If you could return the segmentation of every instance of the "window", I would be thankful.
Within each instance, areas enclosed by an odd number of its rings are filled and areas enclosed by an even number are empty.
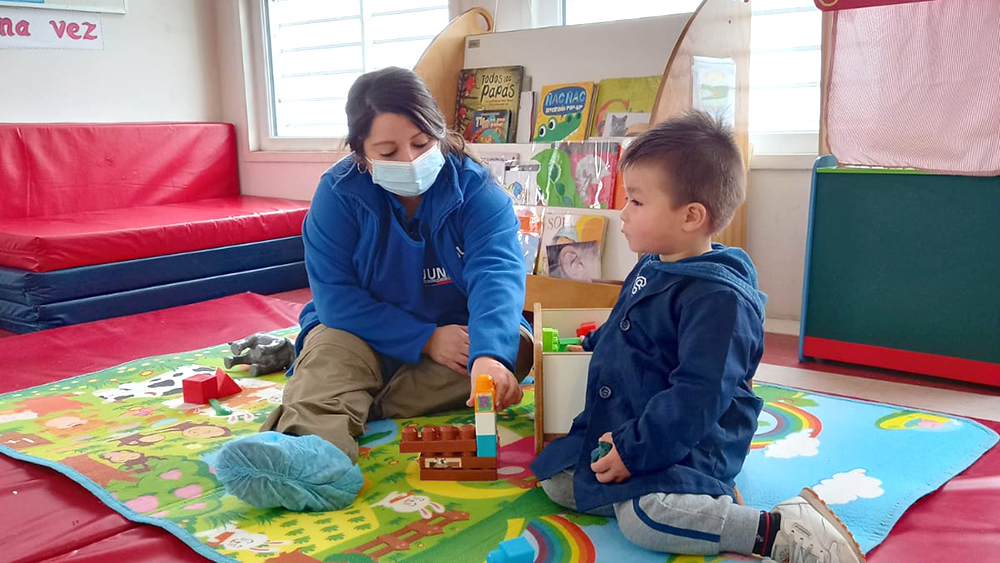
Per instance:
[[[820,114],[821,30],[821,13],[811,0],[752,0],[749,108],[749,127],[756,154],[797,153],[816,153]],[[576,24],[691,12],[700,4],[700,0],[614,0],[615,10],[608,10],[608,0],[562,0],[563,24]]]
[[[266,85],[267,123],[258,121],[259,130],[268,132],[259,139],[261,149],[324,148],[327,144],[316,140],[345,137],[347,132],[344,108],[348,92],[353,83],[362,73],[390,66],[412,68],[431,41],[449,22],[447,0],[261,0],[263,7],[261,18],[264,33],[260,44],[264,55],[263,81]],[[313,138],[309,141],[290,142],[297,138]]]
[[[816,154],[818,147],[818,132],[820,117],[820,98],[822,15],[811,0],[754,0],[752,4],[750,69],[750,100],[749,129],[756,153],[770,154],[793,153]]]

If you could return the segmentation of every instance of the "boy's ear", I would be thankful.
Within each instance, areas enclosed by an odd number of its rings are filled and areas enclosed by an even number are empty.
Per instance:
[[[687,203],[685,217],[683,225],[683,230],[687,232],[693,232],[699,230],[708,226],[709,220],[707,208],[701,203],[697,202]]]

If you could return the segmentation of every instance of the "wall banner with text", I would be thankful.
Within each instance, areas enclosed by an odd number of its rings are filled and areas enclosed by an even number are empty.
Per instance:
[[[12,9],[0,6],[0,49],[68,49],[103,50],[103,32],[101,15],[91,13],[45,10]]]

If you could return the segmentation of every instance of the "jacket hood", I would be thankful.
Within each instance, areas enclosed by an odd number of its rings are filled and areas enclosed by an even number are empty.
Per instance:
[[[716,243],[712,243],[712,250],[704,254],[687,258],[674,262],[661,262],[658,256],[651,256],[649,265],[662,271],[678,275],[689,276],[725,284],[741,295],[753,308],[759,318],[763,321],[767,295],[757,289],[757,272],[749,256],[741,248],[729,247]]]

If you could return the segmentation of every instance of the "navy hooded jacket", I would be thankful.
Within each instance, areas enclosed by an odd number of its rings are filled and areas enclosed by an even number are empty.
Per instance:
[[[531,466],[538,479],[547,479],[567,468],[574,469],[574,491],[577,508],[583,511],[656,492],[734,496],[734,480],[747,456],[763,402],[752,392],[751,381],[763,353],[764,294],[758,291],[755,267],[743,250],[714,244],[710,252],[674,262],[664,262],[654,255],[644,257],[629,275],[607,322],[585,339],[583,347],[592,351],[584,410],[574,420],[568,435],[547,446]],[[619,484],[601,484],[590,467],[590,454],[603,434],[610,431],[622,460],[633,476]]]
[[[319,323],[352,333],[364,340],[378,352],[411,364],[419,361],[423,347],[437,326],[397,306],[375,298],[368,289],[374,273],[376,248],[390,226],[392,210],[382,188],[374,184],[369,174],[360,173],[351,157],[346,157],[323,174],[303,225],[306,266],[313,298],[300,313],[301,330],[295,345],[297,355],[308,332]],[[519,222],[514,213],[511,201],[484,167],[467,157],[460,159],[450,154],[434,184],[425,192],[421,203],[423,220],[431,222],[429,241],[456,288],[468,298],[470,351],[468,368],[480,356],[494,357],[512,370],[516,359],[525,290],[525,265],[517,234]],[[398,276],[422,276],[422,271],[398,272]]]

